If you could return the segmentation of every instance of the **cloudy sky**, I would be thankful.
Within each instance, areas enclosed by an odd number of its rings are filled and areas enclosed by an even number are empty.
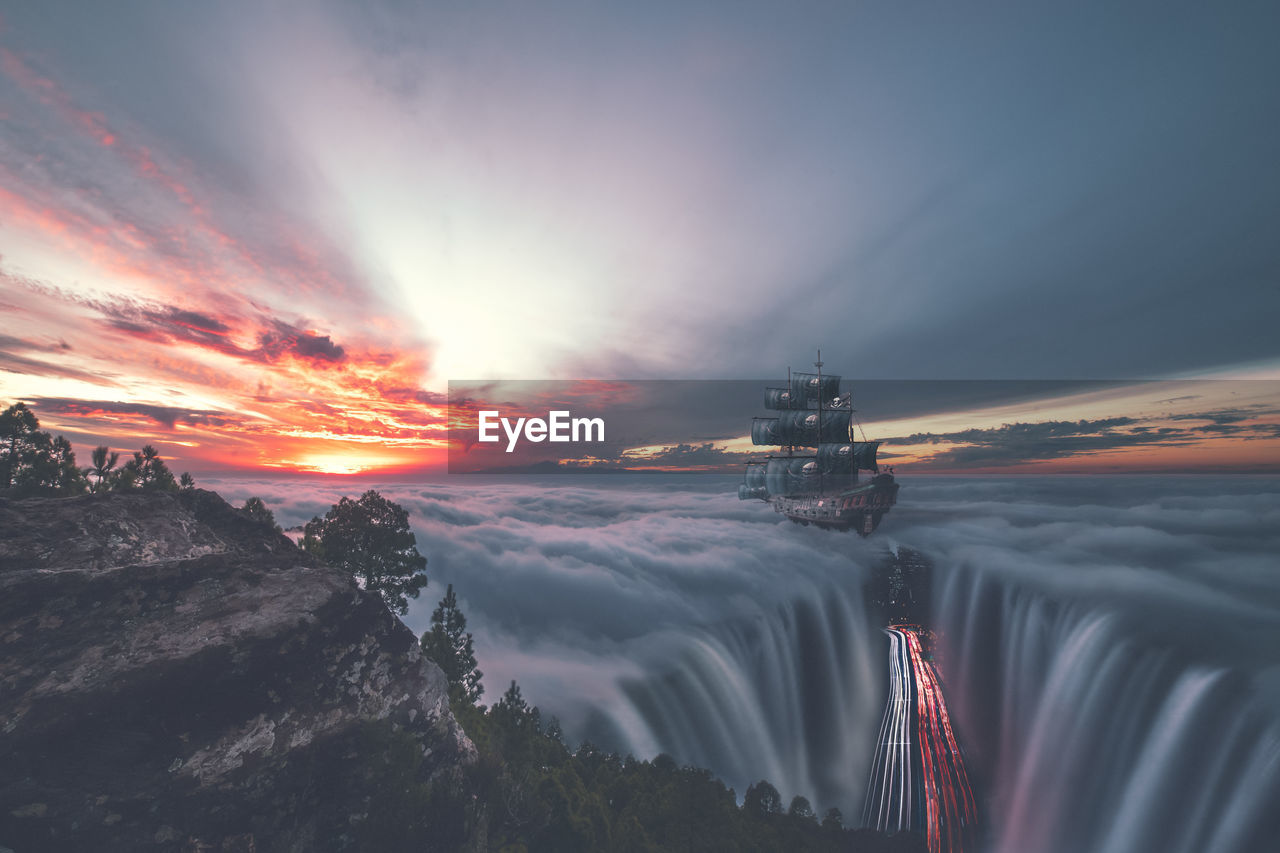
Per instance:
[[[443,396],[450,378],[764,378],[804,364],[815,346],[847,377],[929,379],[1119,379],[1276,374],[1280,211],[1280,55],[1274,48],[1280,13],[1273,3],[1234,3],[1230,15],[1201,4],[505,3],[68,3],[1,3],[0,23],[0,400],[23,400],[79,445],[156,443],[182,466],[366,472],[442,462]]]

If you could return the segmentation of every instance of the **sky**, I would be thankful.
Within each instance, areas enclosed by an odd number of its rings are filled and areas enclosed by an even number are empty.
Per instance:
[[[79,447],[155,444],[183,470],[385,472],[443,465],[448,381],[507,379],[757,379],[806,365],[819,345],[833,370],[864,380],[1093,380],[1279,376],[1280,248],[1273,236],[1280,214],[1280,56],[1273,48],[1280,12],[1273,3],[1234,3],[1229,14],[1201,4],[523,3],[0,3],[0,401],[23,401]],[[973,429],[1047,420],[1030,409]],[[907,424],[892,437],[944,433]],[[1104,416],[1134,417],[1122,404]]]

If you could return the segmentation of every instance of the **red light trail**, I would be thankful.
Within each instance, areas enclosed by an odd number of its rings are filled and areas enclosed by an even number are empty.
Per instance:
[[[905,636],[914,675],[918,740],[923,770],[926,817],[926,835],[930,853],[958,853],[963,850],[966,835],[976,822],[976,806],[962,756],[956,740],[935,668],[924,657],[918,632],[903,628],[898,630]]]
[[[886,629],[890,639],[889,695],[879,737],[877,757],[870,779],[862,823],[885,832],[924,830],[930,853],[961,853],[972,837],[977,818],[976,804],[951,722],[936,669],[926,658],[918,630],[900,625]],[[924,808],[914,808],[917,796]]]

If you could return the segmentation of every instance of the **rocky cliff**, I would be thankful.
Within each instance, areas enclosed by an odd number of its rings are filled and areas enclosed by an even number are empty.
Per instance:
[[[373,595],[360,590],[350,577],[314,561],[278,531],[242,516],[210,491],[0,501],[0,846],[20,852],[51,850],[325,850],[359,847],[362,829],[377,818],[384,795],[376,778],[390,766],[397,784],[454,789],[476,751],[449,712],[444,674],[420,655],[414,635]]]

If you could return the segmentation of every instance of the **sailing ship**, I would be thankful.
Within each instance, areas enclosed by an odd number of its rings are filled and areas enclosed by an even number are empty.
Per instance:
[[[849,392],[840,392],[841,377],[823,374],[820,350],[814,373],[789,373],[787,386],[765,388],[764,406],[777,414],[752,419],[752,445],[785,448],[785,452],[747,463],[743,482],[739,487],[740,500],[760,499],[796,523],[857,532],[865,537],[875,530],[885,513],[895,504],[899,487],[891,471],[881,471],[875,459],[880,442],[855,439],[855,426],[860,432]],[[859,479],[861,470],[871,472],[869,479]]]

